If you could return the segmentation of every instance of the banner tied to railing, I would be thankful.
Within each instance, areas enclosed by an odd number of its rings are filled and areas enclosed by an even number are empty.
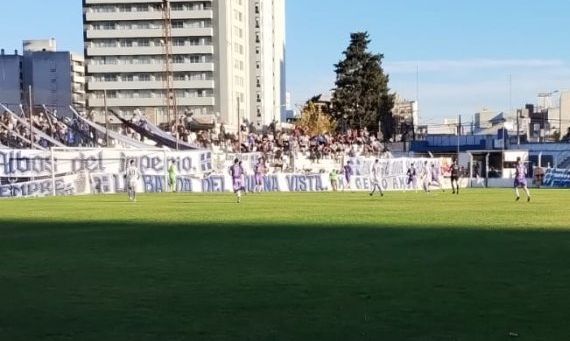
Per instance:
[[[543,184],[545,186],[560,188],[570,188],[570,169],[557,169],[551,168],[546,170],[544,177]]]
[[[241,159],[246,174],[244,178],[246,190],[253,191],[255,187],[255,177],[252,171],[262,154],[257,153],[239,154],[214,154],[209,151],[166,151],[154,149],[144,150],[84,149],[55,149],[50,151],[20,150],[0,150],[0,198],[15,197],[34,197],[59,195],[111,194],[125,192],[126,182],[124,175],[127,165],[133,160],[141,175],[138,184],[138,192],[157,193],[175,190],[179,192],[227,192],[233,190],[232,181],[228,171],[235,158]],[[431,173],[434,166],[441,175],[445,167],[439,159],[405,158],[382,159],[375,165],[375,158],[356,157],[350,159],[350,172],[344,173],[344,165],[339,164],[335,165],[338,175],[331,175],[332,168],[323,173],[310,174],[299,172],[288,173],[274,172],[262,176],[262,190],[269,192],[318,192],[333,190],[332,182],[336,182],[338,190],[362,191],[371,189],[373,182],[378,182],[385,191],[414,189],[421,187],[426,175]],[[173,163],[176,173],[175,188],[170,188],[167,173],[168,167]],[[409,182],[407,172],[413,163],[417,181]],[[373,177],[370,170],[376,166],[379,177]]]

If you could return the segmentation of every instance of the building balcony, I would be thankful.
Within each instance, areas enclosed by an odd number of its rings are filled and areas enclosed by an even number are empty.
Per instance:
[[[73,102],[76,103],[85,103],[86,98],[84,94],[73,94],[72,99]]]
[[[161,55],[165,54],[165,49],[162,45],[158,47],[93,47],[87,48],[87,56],[91,57],[96,56],[129,56],[138,55],[136,56],[145,55]],[[186,46],[172,46],[172,54],[214,54],[214,47],[211,45],[190,45]]]
[[[85,94],[85,87],[81,86],[74,85],[72,88],[73,93],[78,94]]]
[[[72,68],[72,72],[74,72],[83,73],[85,69],[83,64],[81,65],[73,65]]]
[[[119,3],[124,4],[132,3],[133,4],[137,3],[141,3],[141,0],[85,0],[86,5],[97,4],[115,4]],[[154,3],[159,4],[163,2],[163,0],[144,0],[145,3]],[[171,0],[172,3],[177,2],[186,2],[189,0]],[[211,2],[214,0],[203,0],[200,2]]]
[[[121,30],[115,29],[117,30],[87,30],[86,33],[87,39],[102,39],[125,38],[162,38],[165,32],[161,29],[139,29]],[[187,37],[191,36],[206,37],[214,37],[214,29],[210,27],[206,28],[180,28],[172,29],[171,32],[172,37]]]
[[[165,98],[107,98],[107,107],[149,107],[165,106]],[[177,97],[176,102],[177,106],[215,106],[215,97]],[[90,98],[88,101],[88,108],[104,107],[104,98]]]
[[[86,80],[85,77],[81,76],[73,76],[72,78],[72,82],[75,83],[84,84]]]
[[[153,21],[163,20],[163,14],[159,11],[149,11],[145,12],[87,12],[85,16],[86,18],[86,22],[105,21],[128,21],[155,20]],[[213,10],[192,10],[190,11],[171,11],[171,19],[175,20],[184,19],[213,19]]]
[[[135,73],[158,72],[165,72],[165,64],[107,64],[105,65],[95,64],[93,65],[88,65],[87,69],[90,74],[107,73]],[[172,64],[172,72],[213,72],[215,68],[213,63],[182,63],[180,64]]]
[[[165,89],[165,82],[161,81],[123,81],[125,82],[118,81],[116,82],[90,82],[86,85],[89,91],[102,90],[142,90]],[[183,81],[173,81],[173,89],[213,89],[216,83],[212,80],[185,80]]]
[[[85,0],[85,4],[89,5],[92,4],[117,4],[118,0]],[[140,3],[140,0],[121,0],[120,2],[121,4],[126,3],[124,4],[131,3]],[[161,0],[146,0],[147,3],[156,3],[158,4],[162,2]]]

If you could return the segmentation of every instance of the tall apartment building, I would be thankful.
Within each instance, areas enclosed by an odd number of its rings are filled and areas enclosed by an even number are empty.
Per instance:
[[[252,0],[250,10],[251,21],[250,26],[252,36],[250,49],[253,55],[251,59],[252,81],[251,88],[255,90],[251,92],[251,100],[254,105],[255,116],[251,117],[252,122],[262,122],[281,121],[286,109],[285,45],[285,0]]]
[[[23,75],[22,71],[23,61],[22,56],[18,54],[17,50],[12,54],[5,54],[5,50],[3,48],[0,52],[0,103],[1,103],[16,111],[21,102],[22,104],[23,96],[23,90],[24,86],[23,81]]]
[[[167,110],[172,101],[168,88],[174,96],[177,114],[212,115],[227,126],[229,130],[236,129],[239,121],[248,120],[260,127],[269,124],[274,114],[278,119],[285,90],[284,83],[284,23],[284,0],[83,0],[85,53],[87,68],[88,109],[100,114],[104,112],[105,98],[108,107],[122,113],[131,113],[139,108],[151,121],[160,122],[172,121],[173,110]],[[255,53],[256,40],[255,17],[255,6],[282,12],[268,16],[283,18],[273,24],[268,36],[268,42],[259,44],[268,56],[256,65],[254,61],[261,56]],[[263,84],[262,101],[258,106],[256,82],[260,74],[267,75],[275,82]],[[274,36],[273,31],[280,31],[280,41],[269,41]],[[280,64],[275,74],[273,65],[277,59]],[[264,101],[271,104],[262,106]]]
[[[32,101],[35,106],[44,106],[63,114],[70,114],[69,105],[81,110],[85,107],[85,88],[84,65],[83,57],[64,51],[57,51],[55,39],[48,40],[28,40],[23,42],[23,55],[19,55],[16,50],[14,55],[0,54],[0,101],[14,110],[19,110],[20,103],[27,106],[29,101],[28,88],[32,88]]]

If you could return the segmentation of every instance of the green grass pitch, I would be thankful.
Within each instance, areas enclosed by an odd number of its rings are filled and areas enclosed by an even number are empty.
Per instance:
[[[447,192],[389,193],[371,198],[367,193],[265,193],[245,196],[238,206],[232,194],[186,194],[140,195],[137,203],[129,203],[125,195],[53,198],[0,201],[0,340],[510,340],[568,340],[570,333],[570,190],[534,190],[532,202],[515,202],[512,190],[464,190],[458,197]]]

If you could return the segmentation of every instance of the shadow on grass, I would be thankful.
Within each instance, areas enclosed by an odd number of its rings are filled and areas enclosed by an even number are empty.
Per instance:
[[[367,225],[331,228],[320,225],[265,224],[257,226],[227,224],[193,225],[119,222],[67,223],[0,220],[0,340],[53,339],[106,340],[363,340],[504,340],[515,334],[526,340],[563,340],[570,332],[566,321],[570,304],[570,233],[563,231],[480,230],[457,228],[379,228]]]

